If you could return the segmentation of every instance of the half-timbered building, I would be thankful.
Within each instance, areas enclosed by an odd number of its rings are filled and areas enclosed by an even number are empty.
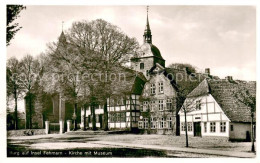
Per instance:
[[[251,121],[252,121],[250,109],[246,105],[239,101],[234,93],[240,89],[247,89],[254,98],[256,94],[256,82],[250,82],[237,80],[233,80],[232,77],[227,77],[226,79],[216,80],[208,79],[204,79],[188,96],[184,103],[183,107],[185,107],[187,111],[187,129],[188,135],[197,136],[210,136],[225,137],[231,139],[246,139],[250,140],[251,126]],[[185,135],[185,118],[183,110],[184,108],[179,112],[180,118],[180,133]]]

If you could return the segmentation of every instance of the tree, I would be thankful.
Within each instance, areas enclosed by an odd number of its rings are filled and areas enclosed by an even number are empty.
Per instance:
[[[112,81],[108,78],[112,74],[118,73],[122,70],[121,66],[125,64],[131,57],[136,51],[138,46],[139,46],[135,38],[130,38],[125,34],[117,27],[101,19],[98,19],[90,22],[85,21],[72,23],[73,24],[67,35],[67,39],[70,45],[73,49],[77,51],[75,54],[78,59],[77,65],[78,71],[86,73],[91,77],[95,76],[96,80],[91,79],[86,81],[85,84],[88,88],[88,99],[90,99],[89,103],[92,109],[92,121],[94,131],[95,129],[95,105],[99,103],[104,105],[104,129],[108,131],[108,120],[107,105],[106,101],[113,93],[113,87],[118,85],[116,82]]]
[[[7,46],[10,45],[10,41],[14,38],[15,34],[23,27],[19,27],[19,23],[14,23],[13,25],[13,21],[17,19],[19,17],[19,13],[24,9],[26,9],[26,7],[22,5],[7,5],[7,22],[6,33],[7,31],[6,36],[6,42]]]
[[[41,120],[42,127],[44,127],[45,123],[44,123],[47,117],[51,110],[49,109],[52,108],[51,98],[49,93],[47,92],[45,88],[49,86],[47,84],[44,79],[44,78],[47,73],[48,68],[49,64],[49,59],[47,55],[43,53],[42,53],[34,59],[38,62],[38,72],[36,77],[35,82],[34,94],[36,95],[35,102],[35,110],[36,114],[40,114],[42,119]],[[50,80],[49,78],[48,80]]]
[[[187,113],[194,111],[196,107],[196,101],[200,101],[201,100],[199,96],[185,96],[182,92],[184,91],[180,91],[179,90],[178,95],[177,105],[181,103],[182,103],[182,106],[180,110],[184,113],[185,123],[184,121],[185,129],[185,135],[186,143],[186,147],[189,147],[188,139],[187,122]]]
[[[26,118],[27,128],[31,129],[32,127],[32,115],[34,111],[33,109],[34,103],[35,94],[34,93],[35,85],[37,76],[39,72],[39,62],[36,60],[30,55],[25,55],[27,56],[23,57],[19,65],[20,71],[21,69],[20,80],[21,86],[23,90],[26,94],[25,98],[26,100],[26,110],[27,108],[27,103],[28,105],[28,113],[26,113],[28,116],[28,118]]]
[[[7,97],[11,97],[10,96],[14,99],[15,103],[14,114],[14,121],[15,121],[14,125],[15,125],[14,129],[17,130],[18,128],[18,118],[17,103],[18,99],[22,92],[22,87],[21,89],[19,74],[20,76],[21,70],[20,72],[19,61],[15,58],[9,58],[7,62],[7,67],[6,71],[7,75],[6,77],[7,81]]]
[[[55,43],[51,44],[48,49],[49,49],[48,55],[50,58],[50,62],[49,71],[48,71],[50,75],[47,79],[47,81],[49,77],[50,79],[52,76],[52,80],[48,80],[54,84],[49,89],[54,92],[55,89],[58,93],[63,95],[67,101],[73,104],[74,108],[74,112],[72,118],[74,121],[74,130],[77,130],[77,112],[78,106],[82,92],[84,92],[84,81],[80,79],[81,75],[84,73],[80,68],[80,58],[77,56],[79,55],[78,50],[67,41],[65,37],[64,33],[62,33],[57,44]],[[53,75],[57,76],[57,80],[54,76]]]
[[[190,64],[186,63],[173,63],[168,66],[170,68],[185,69],[187,73],[187,74],[196,73],[197,71],[196,72],[196,67]]]
[[[254,126],[254,121],[256,109],[256,97],[255,93],[257,92],[249,90],[246,86],[241,85],[238,89],[233,92],[233,94],[237,101],[242,103],[250,109],[251,119],[251,143],[252,141],[251,150],[253,152],[255,152],[255,147],[254,143],[255,139]],[[256,87],[255,83],[254,85],[254,89]]]

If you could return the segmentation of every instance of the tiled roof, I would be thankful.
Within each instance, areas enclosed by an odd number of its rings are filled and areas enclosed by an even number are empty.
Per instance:
[[[120,71],[121,73],[125,75],[125,79],[117,82],[117,84],[116,82],[113,88],[113,91],[115,95],[119,93],[120,94],[141,94],[142,91],[145,83],[146,81],[146,79],[141,72],[137,72],[128,68],[122,67],[121,66]]]
[[[229,81],[225,79],[218,80],[206,79],[205,80],[201,82],[199,86],[192,91],[189,95],[190,96],[195,96],[204,95],[208,93],[209,93],[213,96],[216,101],[220,106],[224,112],[232,122],[249,122],[251,121],[251,117],[250,108],[249,108],[244,104],[238,101],[236,97],[235,96],[235,92],[240,90],[244,88],[248,89],[251,95],[256,96],[256,83],[257,82],[253,81],[248,82],[239,80]]]
[[[192,92],[188,94],[188,97],[197,97],[203,95],[205,95],[209,93],[209,87],[208,83],[206,79],[204,79]]]

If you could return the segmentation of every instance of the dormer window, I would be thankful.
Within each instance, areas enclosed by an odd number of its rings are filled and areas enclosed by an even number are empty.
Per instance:
[[[144,69],[144,63],[140,63],[140,69]]]

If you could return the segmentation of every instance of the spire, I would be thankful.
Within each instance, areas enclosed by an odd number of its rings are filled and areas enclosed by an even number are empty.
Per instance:
[[[66,43],[66,37],[63,31],[63,27],[64,21],[62,21],[62,31],[59,37],[59,44],[64,43]]]
[[[149,6],[147,6],[147,19],[145,28],[143,37],[144,39],[144,43],[152,43],[152,38],[151,31],[149,23],[148,13],[149,9]]]

